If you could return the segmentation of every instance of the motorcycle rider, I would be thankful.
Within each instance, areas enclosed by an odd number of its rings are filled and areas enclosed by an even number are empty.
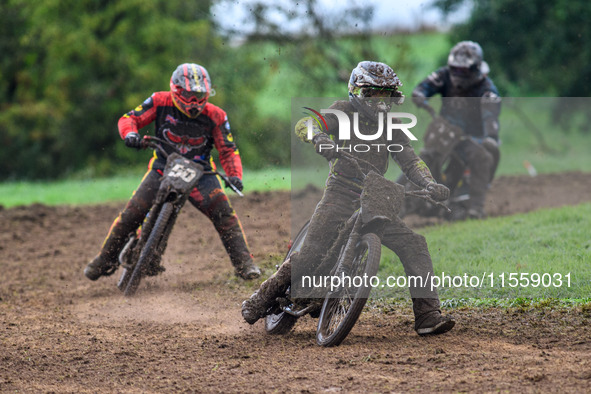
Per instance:
[[[175,145],[185,158],[207,161],[206,171],[216,168],[210,153],[214,147],[218,150],[221,164],[231,183],[239,190],[243,190],[241,158],[231,133],[226,113],[220,108],[208,102],[208,98],[215,94],[208,72],[204,67],[193,63],[185,63],[178,66],[172,74],[169,91],[155,92],[139,106],[122,116],[118,123],[119,134],[127,147],[141,149],[140,129],[155,121],[155,135]],[[113,223],[99,253],[85,268],[84,273],[92,281],[111,274],[118,268],[118,256],[130,234],[140,226],[152,205],[157,193],[166,159],[156,152],[148,164],[148,170],[126,206]],[[232,262],[236,275],[244,279],[253,279],[260,276],[260,270],[253,262],[239,219],[221,185],[218,176],[207,174],[201,177],[197,186],[190,194],[189,201],[212,221]],[[164,144],[164,149],[170,154],[174,150]]]
[[[363,141],[351,132],[351,140],[338,140],[338,121],[334,114],[325,115],[326,127],[320,126],[315,122],[308,122],[309,118],[301,119],[296,125],[296,133],[301,140],[314,144],[317,152],[329,160],[330,171],[323,197],[317,206],[310,222],[307,235],[299,253],[295,253],[281,265],[277,272],[267,279],[251,297],[243,302],[242,315],[248,323],[253,324],[263,316],[278,296],[284,294],[288,287],[301,289],[301,275],[316,274],[315,270],[337,235],[336,229],[345,222],[360,205],[359,197],[363,187],[363,181],[358,178],[359,174],[344,159],[340,159],[336,153],[337,145],[345,149]],[[336,101],[329,108],[345,112],[351,119],[359,115],[358,127],[363,135],[375,134],[378,114],[388,112],[392,103],[402,100],[403,96],[398,87],[402,85],[395,73],[387,64],[372,61],[361,61],[352,72],[348,83],[349,100]],[[432,263],[425,238],[415,233],[398,218],[387,226],[382,242],[400,257],[406,274],[426,278],[433,275]],[[414,153],[409,140],[402,132],[394,132],[393,141],[386,140],[386,133],[372,143],[400,144],[403,148],[400,152],[392,153],[392,157],[410,179],[420,187],[429,190],[434,200],[443,201],[449,197],[449,190],[444,186],[435,182],[424,162]],[[440,304],[436,289],[411,288],[416,331],[420,335],[444,333],[455,325],[453,318],[441,316]],[[389,152],[385,149],[361,153],[349,149],[350,154],[370,162],[383,175],[387,170]],[[360,161],[360,166],[364,173],[368,173],[372,167]],[[313,137],[308,139],[308,125],[312,125]],[[303,291],[301,299],[310,297]]]
[[[500,99],[498,91],[491,79],[487,75],[489,71],[488,66],[483,60],[483,51],[478,43],[470,41],[461,41],[454,46],[449,53],[447,65],[433,72],[416,87],[412,94],[413,102],[418,106],[433,110],[427,104],[427,99],[439,93],[443,98],[439,116],[463,131],[464,135],[470,137],[460,142],[453,150],[470,171],[470,197],[468,210],[465,214],[470,218],[481,218],[485,216],[484,206],[487,189],[494,176],[500,158],[499,145],[499,127]],[[447,171],[442,182],[452,190],[461,177],[463,166],[453,160],[450,168],[458,167],[459,171]],[[428,165],[436,152],[422,151],[420,155]],[[453,219],[464,219],[457,216]]]

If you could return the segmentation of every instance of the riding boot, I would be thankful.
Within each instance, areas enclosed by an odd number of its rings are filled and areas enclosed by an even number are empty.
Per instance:
[[[261,274],[260,268],[255,265],[245,240],[244,235],[239,225],[236,225],[235,227],[223,233],[221,237],[222,242],[229,256],[235,271],[235,274],[245,280],[257,279]]]
[[[129,234],[137,230],[140,225],[149,211],[159,185],[159,175],[154,171],[150,170],[146,175],[138,188],[123,210],[115,220],[112,225],[99,253],[86,267],[84,271],[85,276],[91,280],[96,280],[102,276],[107,276],[113,274],[118,266],[118,256],[127,241]]]
[[[265,316],[267,311],[273,304],[278,297],[284,294],[290,285],[291,279],[291,259],[287,258],[275,273],[261,284],[258,290],[242,303],[242,315],[246,322],[253,324],[261,318]]]
[[[127,226],[126,223],[121,221],[121,217],[126,214],[124,210],[119,217],[115,220],[107,237],[104,242],[100,252],[86,267],[84,271],[85,276],[91,280],[96,280],[102,276],[108,276],[114,273],[118,266],[118,256],[124,245],[128,236],[133,230],[132,226]]]
[[[200,179],[198,186],[191,193],[190,198],[190,202],[210,219],[214,225],[217,231],[234,268],[235,274],[243,279],[248,280],[257,278],[261,275],[261,271],[254,263],[239,218],[231,205],[227,195],[223,191],[218,179],[216,176],[205,176]]]
[[[455,321],[451,316],[442,316],[440,309],[440,303],[438,298],[413,298],[413,310],[415,317],[415,331],[420,335],[435,335],[444,333],[452,329],[455,325]]]

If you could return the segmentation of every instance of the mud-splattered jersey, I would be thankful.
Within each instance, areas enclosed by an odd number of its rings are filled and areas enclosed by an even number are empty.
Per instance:
[[[393,140],[388,140],[384,132],[379,138],[370,142],[360,139],[353,130],[355,121],[351,121],[350,140],[339,140],[339,123],[337,117],[331,113],[324,116],[326,127],[319,131],[328,134],[337,144],[341,150],[345,151],[370,163],[373,167],[361,162],[359,164],[363,172],[367,173],[375,168],[381,175],[385,174],[388,168],[390,155],[407,177],[418,186],[423,187],[434,180],[424,161],[418,157],[410,143],[410,139],[401,131],[393,132]],[[336,158],[329,163],[330,169],[330,176],[344,181],[349,180],[353,183],[360,183],[359,175],[356,169],[346,159]],[[359,115],[357,125],[362,136],[375,134],[378,124],[376,120],[369,119],[363,115]],[[350,101],[340,100],[333,103],[329,108],[343,111],[351,120],[355,119],[354,114],[359,112]],[[296,124],[296,133],[303,142],[310,142],[306,135],[307,129],[299,129]],[[390,153],[387,147],[392,144],[397,145]],[[362,150],[351,147],[362,145]],[[298,125],[306,125],[305,119]],[[369,149],[365,149],[366,145]]]
[[[467,90],[461,90],[454,86],[451,80],[449,68],[445,66],[433,72],[414,89],[413,96],[419,95],[427,98],[438,94],[447,99],[443,99],[440,115],[453,124],[461,128],[468,135],[479,138],[490,136],[498,140],[499,126],[498,119],[500,111],[500,99],[498,91],[491,79],[486,77]]]
[[[201,114],[195,118],[190,118],[175,107],[169,91],[155,92],[140,105],[120,118],[118,125],[120,135],[123,140],[128,133],[135,132],[153,122],[155,123],[155,136],[166,140],[176,146],[183,156],[189,159],[200,159],[212,164],[211,153],[214,146],[218,151],[221,165],[228,176],[236,176],[242,179],[242,165],[238,150],[232,136],[226,113],[220,108],[208,102]],[[166,161],[156,153],[156,159],[153,165],[153,169],[163,169]],[[171,147],[163,146],[168,153],[172,152]]]

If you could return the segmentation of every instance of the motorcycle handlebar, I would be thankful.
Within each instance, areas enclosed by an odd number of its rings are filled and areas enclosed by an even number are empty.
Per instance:
[[[442,207],[451,213],[451,209],[441,202],[435,200],[431,197],[431,193],[425,189],[421,190],[409,191],[405,191],[405,196],[409,196],[419,198],[424,200],[432,204]],[[356,168],[359,173],[360,173],[364,178],[366,174],[360,169],[359,162],[366,164],[373,168],[377,172],[379,173],[378,169],[371,163],[363,159],[354,156],[349,153],[344,151],[338,152],[339,157],[344,158],[351,162]]]
[[[169,156],[162,146],[162,145],[166,145],[174,150],[176,153],[181,154],[178,150],[175,145],[163,139],[153,136],[145,135],[141,141],[141,148],[144,149],[151,148],[157,150],[166,160]],[[231,183],[228,177],[224,174],[217,171],[206,171],[205,174],[218,175],[224,180],[225,184],[239,196],[244,198],[244,194]],[[193,159],[198,163],[204,165],[209,164],[205,161],[200,159]]]

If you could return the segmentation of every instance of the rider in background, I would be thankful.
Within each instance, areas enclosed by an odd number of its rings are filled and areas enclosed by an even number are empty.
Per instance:
[[[448,57],[447,66],[442,67],[432,73],[415,88],[412,94],[413,101],[417,106],[431,109],[427,104],[427,99],[437,94],[444,97],[439,115],[453,125],[460,128],[468,138],[459,143],[454,151],[470,170],[470,204],[466,213],[468,218],[483,218],[485,214],[484,208],[487,189],[494,176],[500,158],[499,147],[499,128],[500,98],[497,89],[492,81],[487,75],[489,71],[488,64],[483,62],[483,51],[479,44],[471,41],[461,41],[452,48]],[[442,181],[447,187],[454,188],[452,183],[460,180],[456,178]],[[429,164],[429,152],[421,152],[421,157]]]
[[[242,190],[242,163],[231,133],[226,113],[220,108],[208,102],[208,98],[215,94],[207,70],[198,64],[186,63],[178,66],[170,78],[170,91],[155,92],[139,106],[122,116],[118,123],[119,133],[127,147],[141,149],[140,129],[155,121],[155,135],[173,144],[183,156],[191,160],[197,159],[210,163],[204,170],[209,171],[216,167],[210,154],[214,146],[218,151],[221,164],[230,181],[237,189]],[[91,281],[114,273],[118,266],[118,256],[130,234],[138,229],[154,202],[166,162],[163,156],[156,152],[149,163],[147,172],[126,206],[113,223],[99,253],[85,268],[84,273]],[[205,174],[199,181],[198,185],[190,194],[189,201],[212,221],[230,258],[236,274],[245,280],[260,277],[260,270],[253,262],[239,219],[225,194],[217,176]],[[170,154],[174,150],[164,144],[164,149]]]
[[[302,275],[326,275],[316,270],[338,235],[337,229],[360,207],[360,195],[363,188],[363,181],[350,163],[336,154],[336,147],[345,148],[368,142],[360,139],[351,129],[351,140],[338,140],[339,125],[335,115],[329,113],[325,117],[326,127],[315,122],[308,122],[309,118],[303,118],[295,125],[296,133],[302,141],[314,144],[317,152],[329,160],[330,171],[323,196],[311,218],[307,235],[299,253],[295,253],[281,265],[277,272],[265,281],[251,297],[243,302],[242,313],[245,320],[251,324],[262,318],[278,296],[283,295],[291,283],[292,296],[296,287],[300,292]],[[371,61],[363,61],[352,71],[348,86],[349,100],[336,101],[329,107],[344,112],[351,120],[358,116],[359,133],[367,136],[375,134],[379,114],[389,112],[392,102],[397,103],[404,97],[397,87],[402,85],[395,73],[387,64]],[[425,237],[413,232],[399,217],[385,228],[382,243],[400,256],[406,275],[427,278],[433,276],[433,268]],[[386,133],[372,143],[378,145],[399,144],[403,149],[390,155],[411,181],[420,187],[429,191],[433,199],[444,202],[449,196],[448,188],[435,182],[427,166],[415,153],[407,136],[398,130],[391,141],[386,140]],[[442,317],[437,289],[411,288],[416,332],[420,335],[445,333],[456,324],[449,316]],[[359,152],[353,149],[347,151],[363,160],[358,163],[365,174],[374,169],[384,175],[388,167],[390,153],[385,149]],[[320,295],[309,295],[304,290],[298,298],[312,298]],[[312,125],[312,138],[308,139],[308,125]],[[352,130],[354,122],[350,122]]]

